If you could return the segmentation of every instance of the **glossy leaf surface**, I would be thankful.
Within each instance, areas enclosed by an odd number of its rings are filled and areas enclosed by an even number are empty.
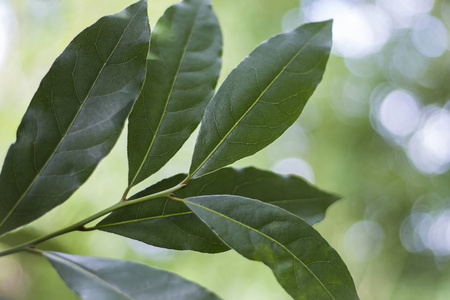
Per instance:
[[[218,21],[212,10],[210,0],[186,0],[169,8],[157,23],[152,34],[149,54],[146,80],[141,94],[136,103],[129,120],[128,152],[129,160],[129,185],[132,186],[142,181],[165,165],[169,160],[181,147],[198,125],[202,117],[207,104],[212,98],[219,74],[221,65],[222,39]]]
[[[327,299],[338,299],[347,300],[358,299],[353,281],[347,268],[335,250],[308,224],[298,217],[275,206],[251,199],[238,196],[218,195],[214,196],[202,196],[185,199],[185,202],[225,243],[248,259],[262,262],[271,268],[279,282],[294,299],[312,299],[316,300]]]
[[[275,36],[259,46],[232,71],[208,106],[203,119],[196,145],[190,170],[190,176],[197,177],[211,172],[257,152],[271,143],[281,135],[299,116],[309,98],[322,78],[329,55],[331,46],[331,21],[305,24],[293,31]]]
[[[185,188],[175,193],[176,198],[184,198],[201,195],[210,195],[221,194],[238,195],[260,200],[279,206],[303,218],[311,224],[315,223],[323,219],[327,207],[337,200],[337,197],[316,189],[301,178],[296,176],[284,176],[250,167],[243,169],[224,168],[213,173],[191,180]],[[211,230],[182,203],[165,198],[161,198],[128,206],[112,213],[98,224],[99,229],[128,237],[161,247],[183,250],[194,250],[204,252],[220,252],[228,249],[215,235],[211,234]],[[180,174],[163,181],[135,195],[131,199],[140,198],[174,186],[183,180],[187,175]]]
[[[45,252],[43,253],[57,271],[60,276],[71,289],[83,299],[88,300],[150,299],[159,300],[173,300],[171,299],[188,300],[196,299],[205,300],[218,300],[219,298],[211,292],[196,284],[182,278],[175,274],[138,263],[122,260],[104,258],[80,256],[56,252]]]
[[[108,154],[116,142],[135,101],[139,95],[144,79],[150,32],[147,15],[147,1],[140,1],[121,12],[115,15],[104,17],[78,35],[56,60],[47,74],[43,79],[24,116],[17,132],[17,141],[9,149],[0,177],[0,235],[34,220],[66,200],[82,184],[86,181],[102,158]]]

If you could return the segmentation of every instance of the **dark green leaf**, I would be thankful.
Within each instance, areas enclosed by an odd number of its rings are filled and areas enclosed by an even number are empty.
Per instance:
[[[320,190],[311,185],[300,177],[293,175],[280,175],[269,171],[261,170],[251,167],[241,169],[225,168],[202,177],[190,180],[187,187],[175,193],[175,197],[182,198],[203,195],[213,195],[222,194],[235,195],[247,197],[276,205],[290,212],[299,216],[312,225],[320,221],[324,218],[326,209],[339,198]]]
[[[136,103],[129,120],[128,152],[129,160],[129,183],[130,187],[142,181],[165,165],[169,160],[180,148],[200,122],[207,104],[212,98],[219,74],[221,64],[222,40],[220,29],[217,19],[211,8],[210,0],[186,0],[169,8],[157,23],[152,34],[148,61],[147,76],[142,92]]]
[[[135,101],[139,95],[145,75],[145,62],[148,50],[150,32],[147,15],[147,1],[140,1],[118,14],[101,18],[98,22],[86,29],[76,37],[56,60],[42,81],[18,129],[16,143],[10,146],[0,178],[0,235],[34,220],[69,198],[76,189],[86,181],[102,158],[108,154],[116,142]]]
[[[314,188],[298,176],[282,176],[274,173],[253,168],[240,169],[224,168],[213,173],[191,180],[185,188],[175,193],[176,198],[184,198],[201,195],[229,194],[243,196],[256,199],[279,206],[303,218],[311,224],[315,223],[323,219],[327,207],[339,198]],[[228,249],[216,236],[212,234],[210,229],[182,203],[163,198],[153,200],[129,206],[113,212],[97,225],[99,229],[142,241],[146,243],[162,247],[181,250],[194,250],[204,252],[220,252]],[[180,174],[163,181],[135,195],[131,199],[140,198],[173,187],[185,178],[186,174]]]
[[[334,249],[308,224],[298,217],[275,206],[251,199],[238,196],[218,195],[214,196],[202,196],[189,198],[184,201],[225,243],[248,259],[262,262],[271,268],[279,282],[294,299],[312,299],[316,300],[327,299],[338,299],[347,300],[358,299],[353,281],[347,267]]]
[[[158,198],[128,206],[113,212],[99,223],[96,227],[101,230],[114,233],[141,241],[155,246],[178,250],[191,250],[209,253],[216,253],[228,250],[228,247],[194,214],[184,204],[165,198]],[[183,174],[180,174],[147,189],[145,194],[151,194],[167,187],[172,187],[187,177]],[[144,196],[144,192],[130,198],[130,200],[140,196]]]
[[[215,300],[220,299],[216,295],[192,282],[186,280],[172,273],[137,263],[123,260],[93,257],[79,256],[56,252],[42,252],[44,254],[68,286],[83,299],[90,300],[140,299],[169,300],[173,299],[182,300],[200,299],[203,300]]]
[[[190,170],[190,176],[197,177],[211,172],[234,162],[244,157],[249,156],[264,148],[280,136],[299,116],[309,98],[322,78],[329,55],[331,46],[331,21],[317,23],[312,23],[304,25],[291,32],[275,36],[255,49],[237,68],[233,70],[207,107],[202,123],[196,145]]]

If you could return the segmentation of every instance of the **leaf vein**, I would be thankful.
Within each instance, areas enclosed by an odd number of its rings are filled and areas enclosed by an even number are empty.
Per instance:
[[[111,284],[92,272],[77,264],[58,255],[48,252],[46,252],[46,255],[53,256],[53,259],[55,259],[59,260],[75,269],[78,269],[81,273],[85,273],[88,277],[93,278],[93,279],[98,281],[102,284],[108,287],[116,293],[128,299],[133,300],[133,298]]]
[[[232,218],[216,211],[200,204],[189,201],[185,199],[184,201],[207,211],[211,213],[215,214],[227,220],[235,223],[239,225],[257,233],[261,235],[274,243],[278,244],[281,247],[291,256],[303,266],[316,280],[332,299],[336,300],[335,299],[328,290],[311,269],[306,265],[293,253],[285,246],[280,242],[274,238],[261,232],[254,228],[250,226]]]
[[[231,133],[248,114],[259,101],[262,97],[273,85],[280,77],[291,63],[310,45],[312,41],[319,33],[315,33],[305,44],[287,63],[280,71],[275,77],[268,85],[260,94],[252,104],[240,118],[231,128],[207,156],[192,173],[191,176],[198,172],[202,167],[211,157],[220,146],[221,146]]]
[[[150,153],[159,131],[165,115],[177,81],[180,73],[181,68],[183,64],[187,49],[189,47],[194,30],[197,23],[198,19],[199,12],[197,11],[193,24],[188,37],[187,42],[183,49],[183,53],[182,54],[173,80],[172,85],[165,103],[165,106],[157,127],[149,146],[147,151],[134,177],[129,184],[129,187],[131,187],[138,177]],[[165,62],[162,56],[163,63],[167,65]]]
[[[73,125],[77,119],[88,98],[89,98],[92,91],[96,85],[104,68],[107,63],[104,63],[92,85],[82,104],[78,110],[72,121],[68,127],[66,131],[66,135],[62,136],[61,139],[55,149],[49,157],[44,165],[41,169],[39,173],[35,176],[33,180],[22,194],[15,204],[4,218],[0,223],[0,227],[2,227],[19,205],[32,187],[35,184],[39,177],[46,168],[64,141],[66,136]],[[129,26],[133,21],[140,10],[142,9],[142,5],[137,11],[125,28],[122,33],[119,39],[107,60],[111,58],[115,52]]]

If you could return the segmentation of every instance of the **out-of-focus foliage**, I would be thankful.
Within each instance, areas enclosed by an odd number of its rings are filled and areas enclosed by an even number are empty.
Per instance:
[[[335,191],[345,199],[330,208],[324,221],[315,226],[341,255],[352,273],[361,299],[450,299],[449,277],[450,241],[450,111],[448,75],[450,68],[450,3],[443,0],[305,0],[301,2],[294,0],[212,0],[224,33],[224,65],[220,81],[259,43],[281,30],[289,30],[300,23],[334,18],[334,56],[330,58],[324,80],[307,105],[299,122],[285,133],[279,141],[254,157],[240,161],[235,165],[249,165],[302,175],[324,189]],[[68,0],[0,0],[0,157],[4,157],[22,116],[42,77],[56,57],[76,34],[106,13],[112,13],[132,3],[124,0],[102,1]],[[43,244],[43,248],[77,254],[105,256],[136,260],[174,271],[207,287],[226,299],[283,299],[278,295],[286,295],[269,272],[261,264],[249,262],[232,252],[212,256],[198,253],[169,251],[153,248],[100,232],[85,234],[74,233]],[[58,208],[33,224],[34,231],[26,227],[20,230],[22,241],[6,235],[0,242],[1,249],[54,229],[54,224],[66,225],[77,221],[108,204],[113,204],[126,185],[126,142],[122,135],[118,146],[93,175],[92,179],[67,202],[67,206]],[[46,263],[23,253],[0,259],[0,295],[17,299],[76,299]],[[136,191],[174,173],[186,172],[194,142],[190,139],[172,163],[157,173],[155,177],[138,185]],[[152,26],[165,8],[176,1],[153,0],[148,6]],[[97,186],[109,187],[98,191]]]

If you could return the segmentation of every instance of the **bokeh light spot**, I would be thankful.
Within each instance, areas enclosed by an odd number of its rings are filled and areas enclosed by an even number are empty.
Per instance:
[[[354,224],[349,228],[347,230],[344,236],[344,243],[348,253],[351,253],[353,257],[357,260],[362,261],[368,260],[375,256],[381,251],[383,247],[384,235],[384,231],[378,223],[370,221],[361,221]]]
[[[410,93],[404,90],[394,90],[385,97],[380,107],[379,114],[379,118],[382,125],[392,134],[398,136],[405,136],[411,134],[417,126],[420,117],[421,109],[418,100]]]
[[[414,45],[417,50],[422,54],[429,57],[438,57],[442,55],[446,50],[448,43],[448,34],[447,30],[442,22],[438,19],[432,16],[425,16],[416,21],[412,29],[412,33],[411,37]]]
[[[378,0],[377,3],[387,11],[390,13],[393,19],[398,27],[409,27],[414,18],[418,15],[425,14],[431,11],[434,5],[434,0]]]
[[[423,55],[416,50],[409,39],[404,39],[401,41],[399,41],[392,58],[391,75],[391,79],[396,82],[401,82],[407,78],[412,80],[416,80],[422,77],[426,71],[429,66],[430,62],[429,57]],[[399,74],[393,74],[392,71],[397,70]]]
[[[314,183],[314,174],[313,170],[309,164],[305,161],[301,159],[297,158],[290,158],[277,161],[272,168],[272,171],[281,174],[292,174],[300,176],[312,183]]]
[[[450,210],[444,210],[442,211],[433,211],[429,213],[419,212],[414,213],[407,217],[403,222],[400,229],[400,237],[402,244],[407,251],[414,253],[425,253],[428,251],[436,256],[450,256]]]
[[[439,174],[447,171],[450,167],[450,111],[444,108],[430,107],[425,114],[425,120],[424,125],[422,128],[415,132],[408,145],[408,154],[410,159],[416,168],[425,173],[434,173]]]
[[[445,210],[440,213],[434,218],[432,223],[426,235],[423,236],[424,241],[428,248],[433,251],[436,256],[445,256],[450,255],[450,210]]]
[[[329,19],[334,19],[333,32],[333,50],[336,54],[347,57],[361,57],[379,51],[389,39],[391,32],[391,21],[384,11],[372,4],[362,4],[352,5],[346,1],[340,0],[317,0],[313,1],[305,1],[303,10],[305,22],[321,21]]]
[[[426,247],[421,238],[428,228],[432,221],[431,215],[421,212],[419,213],[415,213],[405,218],[400,228],[400,239],[403,246],[408,252],[416,253],[424,251]]]
[[[17,23],[15,15],[11,8],[6,1],[0,1],[0,69],[6,56],[11,38],[14,36],[16,29]]]

